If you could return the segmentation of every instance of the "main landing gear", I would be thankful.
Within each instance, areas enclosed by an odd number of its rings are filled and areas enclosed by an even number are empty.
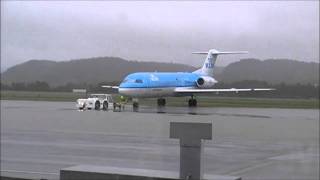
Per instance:
[[[160,110],[164,110],[163,109],[166,105],[166,99],[164,98],[159,98],[158,100],[157,98],[157,104],[159,109],[160,107]],[[188,106],[191,107],[197,107],[197,101],[198,100],[194,99],[194,96],[190,96],[192,97],[188,100]],[[139,110],[139,104],[138,99],[133,99],[133,111],[136,112]]]
[[[166,104],[166,99],[162,98],[159,98],[157,101],[158,107],[164,107]]]
[[[157,113],[165,113],[165,111],[166,99],[162,98],[158,98],[160,99],[157,99],[157,106],[158,104],[157,109]]]
[[[188,105],[190,107],[196,107],[197,105],[197,100],[193,98],[193,97],[192,95],[190,100],[189,98]]]
[[[139,110],[139,104],[138,99],[133,99],[133,111],[136,112]]]

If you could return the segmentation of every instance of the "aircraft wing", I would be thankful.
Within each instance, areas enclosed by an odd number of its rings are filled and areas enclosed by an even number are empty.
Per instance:
[[[245,89],[239,89],[235,88],[225,89],[207,89],[191,88],[177,88],[176,87],[175,92],[180,93],[205,93],[222,92],[240,92],[257,91],[271,91],[276,89],[268,88],[261,88]]]
[[[103,85],[100,87],[106,88],[119,89],[119,86],[111,86],[107,85]]]

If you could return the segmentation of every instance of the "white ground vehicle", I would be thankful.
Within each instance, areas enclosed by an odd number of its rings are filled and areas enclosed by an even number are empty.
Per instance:
[[[90,109],[100,110],[102,109],[104,110],[113,109],[114,105],[113,99],[111,95],[109,94],[92,94],[86,99],[78,99],[76,103],[76,107],[81,110]]]

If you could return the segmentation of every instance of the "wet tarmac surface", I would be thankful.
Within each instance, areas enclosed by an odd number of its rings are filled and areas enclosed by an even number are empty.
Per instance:
[[[179,142],[175,139],[169,139],[169,122],[208,122],[213,124],[213,140],[204,142],[204,173],[213,174],[239,176],[245,179],[319,179],[319,110],[287,109],[224,108],[202,108],[190,109],[186,107],[168,107],[159,110],[153,107],[141,107],[139,112],[132,112],[128,106],[125,112],[99,111],[79,111],[74,108],[76,104],[67,102],[1,101],[1,174],[6,176],[59,179],[59,169],[79,164],[104,165],[118,167],[153,169],[159,170],[178,171],[179,167]]]

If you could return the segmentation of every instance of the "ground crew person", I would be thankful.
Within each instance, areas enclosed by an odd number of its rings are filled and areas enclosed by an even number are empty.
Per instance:
[[[122,109],[123,111],[124,109],[125,105],[127,102],[127,100],[124,96],[120,96],[120,102]]]

